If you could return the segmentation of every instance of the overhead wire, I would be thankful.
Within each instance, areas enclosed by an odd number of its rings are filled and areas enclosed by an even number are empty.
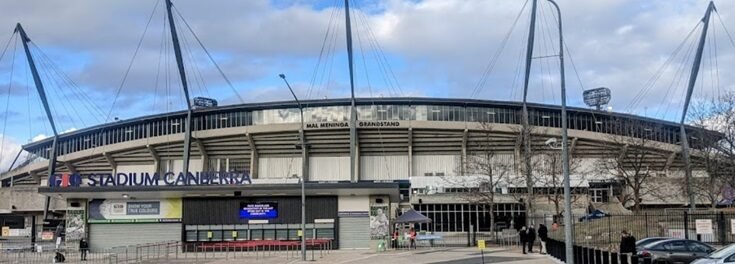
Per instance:
[[[368,37],[369,43],[371,45],[374,55],[379,66],[383,73],[384,80],[389,87],[394,90],[394,91],[398,96],[402,96],[403,92],[399,81],[388,60],[383,48],[377,40],[377,38],[374,33],[367,17],[363,12],[358,12],[357,18],[362,18],[362,24],[365,26]],[[356,2],[357,7],[360,7],[360,4]]]
[[[652,77],[645,82],[643,86],[626,107],[630,112],[637,108],[640,103],[645,99],[649,91],[655,86],[658,81],[663,75],[675,58],[695,32],[699,25],[699,23],[692,28],[686,36],[679,44],[674,50],[664,63],[659,67]]]
[[[680,64],[671,81],[666,89],[666,94],[661,99],[660,105],[665,105],[664,109],[659,108],[656,115],[663,119],[667,116],[669,111],[671,107],[671,103],[665,103],[666,100],[670,99],[669,96],[673,90],[674,94],[678,94],[681,87],[680,83],[681,83],[684,78],[687,67],[691,58],[691,54],[695,48],[695,41],[691,41],[689,46],[684,54],[684,62]],[[676,98],[684,98],[682,96]],[[686,93],[686,90],[683,91]],[[660,111],[663,110],[663,112]]]
[[[86,93],[72,80],[61,69],[44,51],[34,43],[30,42],[40,55],[40,59],[44,59],[50,76],[55,77],[57,88],[62,90],[62,85],[70,89],[72,95],[76,96],[77,101],[86,109],[97,122],[100,122],[99,116],[104,114],[101,108],[94,104],[94,100]],[[64,91],[60,91],[67,100],[66,102],[71,102]],[[81,114],[78,119],[83,120]]]
[[[172,7],[176,13],[184,23],[184,24],[189,31],[194,37],[196,41],[205,53],[209,59],[213,64],[217,70],[234,93],[241,103],[246,103],[242,97],[230,80],[216,61],[195,32],[193,30],[187,21],[175,6]]]
[[[334,20],[336,14],[339,9],[338,7],[332,9],[329,20],[327,24],[327,29],[324,36],[320,50],[319,55],[317,58],[317,62],[313,72],[309,87],[306,94],[306,98],[309,99],[316,84],[317,77],[323,57],[325,49],[327,46],[327,41],[330,37],[330,33],[332,30],[332,24]],[[335,0],[333,6],[337,5],[338,0]]]
[[[497,62],[513,32],[519,20],[529,1],[530,0],[526,0],[523,5],[521,9],[512,23],[510,29],[506,33],[499,47],[490,59],[484,71],[475,87],[470,94],[470,98],[473,98],[479,95],[479,93],[483,90],[486,83]]]
[[[59,87],[57,80],[52,76],[52,72],[49,68],[47,62],[43,56],[36,56],[35,62],[37,62],[39,77],[46,80],[44,87],[47,94],[47,101],[49,105],[52,115],[56,117],[55,121],[57,129],[62,128],[62,124],[66,119],[72,123],[72,126],[77,126],[75,118],[71,114],[67,108],[61,107],[64,112],[66,116],[59,114],[57,103],[53,98],[62,98],[58,94],[56,89],[53,89]],[[38,47],[33,44],[28,48],[34,48],[38,49]],[[62,93],[68,103],[69,99]]]
[[[7,121],[9,117],[9,113],[10,99],[12,91],[14,72],[15,59],[17,51],[17,42],[14,46],[13,53],[9,75],[9,79],[7,87],[6,96],[6,105],[3,118],[3,123],[2,138],[0,144],[0,162],[2,162],[5,157],[4,156],[5,153],[4,148],[7,137],[6,131],[7,127]],[[2,56],[0,56],[0,61],[2,60]]]
[[[145,26],[143,33],[142,33],[135,50],[127,68],[124,74],[120,84],[117,89],[114,96],[109,110],[105,118],[104,122],[108,122],[113,110],[115,109],[115,105],[123,87],[128,77],[134,62],[141,47],[147,31],[157,9],[160,2],[160,0],[157,0]]]

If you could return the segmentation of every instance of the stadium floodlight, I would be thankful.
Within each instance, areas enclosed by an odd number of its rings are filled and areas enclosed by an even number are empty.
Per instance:
[[[601,110],[601,106],[606,105],[610,102],[611,98],[611,92],[609,88],[605,87],[601,87],[597,88],[591,89],[583,91],[583,97],[585,104],[591,107],[595,107],[597,110]]]
[[[211,98],[201,97],[194,97],[193,100],[194,108],[200,109],[201,108],[207,108],[216,107],[218,104],[217,100]]]

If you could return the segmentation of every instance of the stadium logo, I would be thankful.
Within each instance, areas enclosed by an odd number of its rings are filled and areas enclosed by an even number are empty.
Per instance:
[[[49,178],[49,187],[81,187],[83,179],[86,178],[86,185],[90,187],[119,186],[165,186],[198,185],[237,185],[252,184],[250,176],[248,172],[198,172],[194,173],[190,172],[186,174],[182,172],[176,173],[172,172],[158,173],[119,173],[113,174],[109,173],[89,174],[84,177],[80,174],[76,173],[72,174],[56,174]]]

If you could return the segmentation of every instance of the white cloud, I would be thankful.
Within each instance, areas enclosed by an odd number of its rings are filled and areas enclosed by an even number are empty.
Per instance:
[[[48,138],[50,137],[44,134],[39,134],[35,136],[31,139],[31,142],[34,142],[46,139],[47,138]]]
[[[367,36],[366,20],[385,52],[396,59],[397,65],[391,65],[404,91],[401,95],[421,95],[441,97],[469,97],[490,59],[498,48],[525,1],[479,0],[468,1],[432,0],[382,0],[361,11],[353,11],[354,38]],[[580,87],[568,59],[567,73],[570,102],[581,106],[581,89],[605,86],[612,89],[615,109],[642,114],[642,108],[680,108],[680,100],[663,100],[661,95],[666,94],[671,80],[677,78],[676,70],[684,60],[680,57],[660,79],[660,83],[645,95],[636,109],[627,109],[628,105],[701,17],[707,5],[706,1],[567,0],[560,3],[565,24],[565,39],[585,87]],[[288,100],[290,96],[275,75],[281,72],[312,72],[313,64],[302,61],[316,60],[334,8],[313,9],[308,1],[297,1],[290,5],[278,6],[267,0],[239,1],[179,1],[175,4],[222,67],[247,101]],[[106,106],[124,73],[153,5],[151,1],[123,1],[70,0],[40,4],[34,1],[3,1],[0,5],[0,25],[12,26],[19,21],[23,23],[35,43],[41,47],[61,50],[64,55],[55,57],[82,87],[89,87],[89,95]],[[135,104],[163,91],[156,91],[154,81],[158,67],[163,8],[159,7],[113,116],[128,117],[124,112],[136,110]],[[520,83],[517,79],[527,36],[528,5],[479,98],[504,100],[517,99]],[[551,102],[559,99],[556,59],[534,60],[531,100]],[[554,14],[548,3],[539,0],[536,55],[549,55],[556,52]],[[333,74],[341,76],[330,89],[323,89],[311,98],[347,97],[347,84],[341,81],[346,73],[346,62],[335,61]],[[725,38],[717,19],[712,22],[720,31],[720,73],[735,70],[735,51]],[[718,9],[726,25],[735,23],[735,1],[717,1]],[[396,94],[380,84],[381,72],[373,72],[373,96]],[[735,89],[735,75],[720,74],[721,89]],[[210,67],[202,73],[209,82],[223,84],[217,72]],[[337,31],[336,52],[344,52],[344,28],[338,27]],[[359,94],[370,94],[364,81],[357,84]],[[69,63],[70,58],[84,58],[83,63]],[[308,85],[296,88],[305,96]],[[703,66],[703,79],[712,71]],[[341,12],[335,19],[343,26]]]
[[[11,137],[0,134],[0,142],[2,142],[2,149],[0,149],[0,173],[5,172],[10,166],[21,148],[21,144],[17,142],[17,140]],[[22,162],[21,158],[18,162]]]
[[[616,34],[621,35],[623,35],[628,33],[632,31],[635,27],[634,25],[625,25],[621,27],[620,27],[616,30]]]

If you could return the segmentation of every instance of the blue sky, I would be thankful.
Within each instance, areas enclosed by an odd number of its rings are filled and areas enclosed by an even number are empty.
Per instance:
[[[6,25],[6,30],[0,30],[0,49],[11,37],[14,24],[21,21],[33,42],[50,58],[46,59],[34,48],[60,131],[67,131],[105,122],[108,115],[123,119],[185,108],[161,1],[88,0],[50,1],[45,2],[12,0],[0,2],[0,25]],[[474,0],[352,0],[351,5],[355,58],[356,92],[358,96],[414,96],[520,100],[523,62],[529,19],[529,5],[521,12],[526,1]],[[285,73],[301,98],[333,98],[349,96],[342,0],[301,0],[207,1],[179,0],[174,3],[233,84],[234,89],[227,85],[181,20],[177,26],[182,40],[192,96],[216,97],[222,104],[240,103],[236,93],[247,103],[291,99],[278,74]],[[708,1],[559,0],[565,24],[568,96],[571,105],[583,107],[581,95],[583,89],[605,86],[613,90],[612,110],[674,120],[678,118],[692,54],[687,52],[699,33],[697,28],[665,69],[661,67],[702,16]],[[51,134],[32,82],[20,43],[13,40],[0,62],[0,108],[8,108],[0,117],[3,128],[0,165],[9,163],[20,145]],[[735,47],[721,25],[735,25],[735,1],[717,1],[720,16],[715,16],[699,83],[694,99],[704,100],[734,88]],[[553,104],[559,104],[558,58],[540,58],[533,61],[529,101]],[[558,46],[554,12],[546,1],[539,1],[535,55],[554,55]],[[156,9],[125,82],[115,100],[118,89],[155,5]],[[664,69],[653,86],[647,83],[660,69]],[[487,74],[483,73],[492,60],[495,67]],[[65,75],[74,85],[60,77]]]

